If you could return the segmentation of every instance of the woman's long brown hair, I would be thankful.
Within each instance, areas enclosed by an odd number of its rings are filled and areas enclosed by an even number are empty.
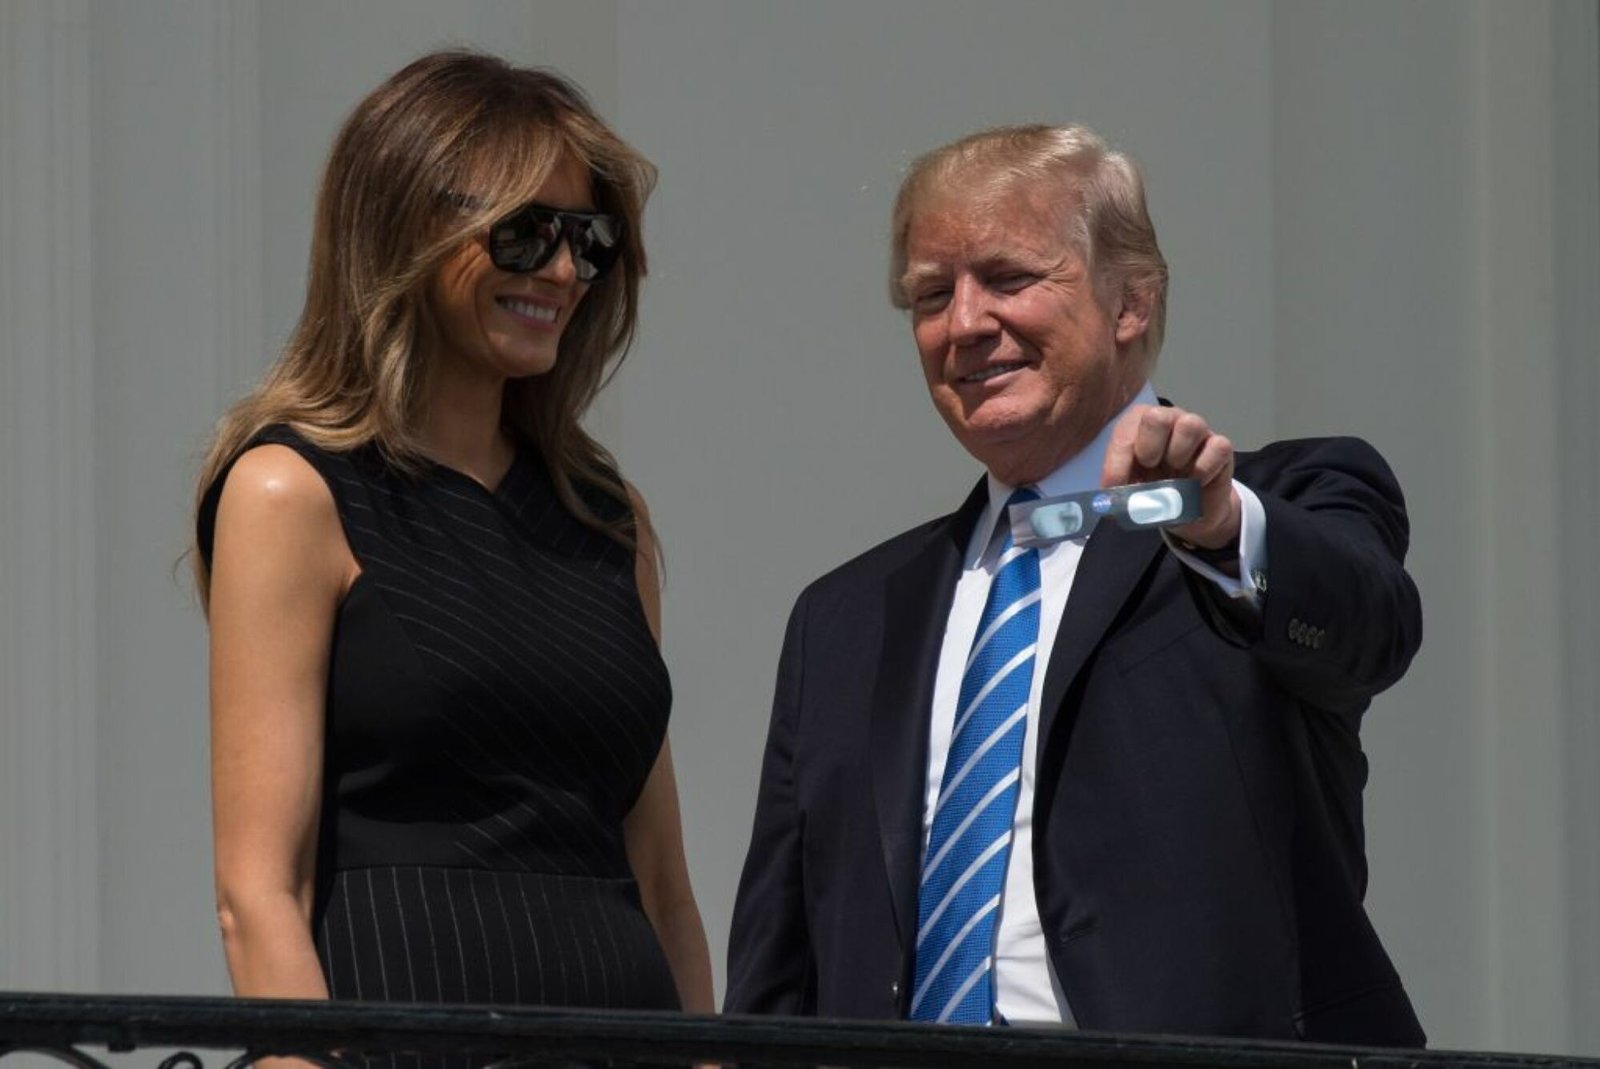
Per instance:
[[[375,442],[393,464],[416,471],[424,462],[417,436],[438,332],[425,295],[430,279],[464,242],[477,239],[492,222],[530,200],[564,159],[576,159],[589,170],[598,210],[620,215],[625,223],[624,250],[617,265],[583,297],[563,334],[555,366],[543,374],[507,384],[502,419],[509,432],[537,445],[563,504],[581,521],[634,548],[632,509],[617,509],[619,519],[604,521],[577,491],[585,484],[626,505],[627,493],[610,454],[583,429],[580,419],[633,340],[646,261],[641,239],[642,210],[655,179],[654,167],[608,128],[574,84],[548,70],[515,67],[495,57],[471,51],[442,51],[415,60],[372,92],[347,117],[330,152],[317,201],[305,305],[294,333],[260,384],[223,417],[201,469],[196,502],[255,435],[271,424],[286,424],[323,449],[341,451]],[[193,564],[203,604],[209,599],[209,569],[198,551]],[[470,194],[472,210],[462,211],[460,194]]]

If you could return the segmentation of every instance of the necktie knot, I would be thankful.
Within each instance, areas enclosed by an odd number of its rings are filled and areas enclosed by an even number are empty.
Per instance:
[[[1019,487],[1011,493],[1000,510],[996,523],[1006,531],[1002,546],[1002,553],[1013,545],[1010,511],[1011,507],[1038,500],[1041,495],[1035,490],[1029,487]]]
[[[1008,498],[1006,504],[1008,508],[1013,505],[1028,503],[1039,499],[1041,495],[1033,488],[1024,486],[1014,490]]]

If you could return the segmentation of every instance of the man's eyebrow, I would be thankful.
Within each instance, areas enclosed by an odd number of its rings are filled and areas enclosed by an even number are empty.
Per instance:
[[[1013,271],[1038,271],[1044,266],[1041,258],[1016,249],[1005,249],[988,254],[973,260],[973,267],[980,272]]]
[[[1014,272],[1040,272],[1046,270],[1048,266],[1041,257],[1013,248],[1007,248],[984,254],[968,262],[968,266],[983,276]],[[901,290],[909,294],[920,285],[945,280],[952,274],[952,266],[939,260],[908,263],[899,280]]]
[[[934,263],[914,263],[908,265],[906,269],[901,275],[900,282],[901,288],[907,291],[922,283],[930,281],[936,281],[944,277],[949,273],[947,267]]]

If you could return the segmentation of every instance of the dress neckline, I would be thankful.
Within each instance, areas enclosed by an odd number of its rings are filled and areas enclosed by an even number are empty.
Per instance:
[[[495,484],[490,486],[461,470],[432,458],[426,458],[432,472],[467,487],[480,494],[497,499],[503,498],[514,483],[514,478],[527,463],[530,446],[519,438],[515,440],[513,455],[510,463]]]

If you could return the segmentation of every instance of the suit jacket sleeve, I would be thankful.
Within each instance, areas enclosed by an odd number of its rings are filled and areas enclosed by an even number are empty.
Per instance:
[[[725,1012],[806,1015],[815,1012],[815,969],[805,912],[803,888],[803,831],[794,792],[793,768],[797,723],[800,711],[806,595],[802,594],[791,614],[781,656],[750,844],[736,899],[730,936]]]
[[[1375,449],[1355,438],[1283,442],[1250,458],[1241,468],[1241,480],[1257,492],[1265,509],[1268,586],[1256,632],[1248,638],[1256,657],[1286,691],[1313,707],[1359,715],[1373,696],[1399,680],[1421,643],[1421,607],[1416,587],[1404,568],[1409,532],[1403,496],[1391,470]]]

